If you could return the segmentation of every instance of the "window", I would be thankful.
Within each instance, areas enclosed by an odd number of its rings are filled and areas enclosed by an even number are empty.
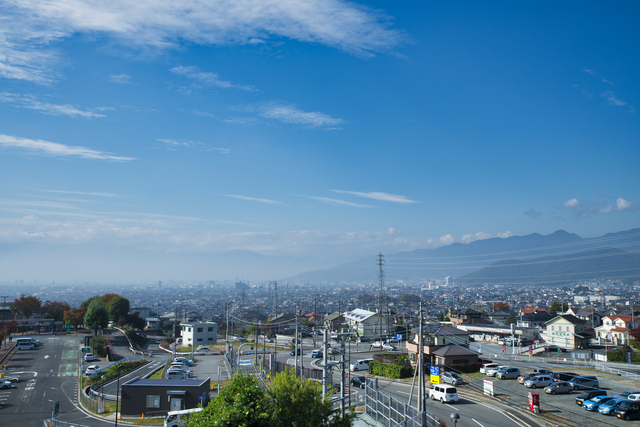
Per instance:
[[[204,328],[201,327],[197,328],[197,332],[201,333],[202,331],[203,333],[203,329]]]
[[[147,395],[146,399],[147,403],[146,404],[147,408],[160,408],[160,395]]]
[[[209,341],[213,341],[213,337],[209,337],[208,340]]]
[[[191,332],[191,327],[189,327],[188,330],[188,332]]]
[[[213,332],[213,327],[208,327],[208,332]]]
[[[201,338],[197,338],[197,342],[201,342],[204,340]]]

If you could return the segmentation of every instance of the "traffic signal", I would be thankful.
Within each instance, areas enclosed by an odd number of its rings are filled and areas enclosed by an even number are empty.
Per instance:
[[[58,401],[56,401],[54,405],[54,414],[58,414],[59,412],[59,408],[60,402]]]

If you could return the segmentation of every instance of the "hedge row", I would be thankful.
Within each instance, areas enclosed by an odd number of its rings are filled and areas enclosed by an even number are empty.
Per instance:
[[[374,361],[369,362],[370,374],[396,379],[401,378],[408,378],[413,376],[413,369],[408,366],[404,366],[388,363]]]
[[[607,351],[607,361],[612,362],[627,363],[627,353],[630,352],[631,354],[631,364],[640,364],[640,353],[634,352],[629,346],[624,346],[612,351]]]

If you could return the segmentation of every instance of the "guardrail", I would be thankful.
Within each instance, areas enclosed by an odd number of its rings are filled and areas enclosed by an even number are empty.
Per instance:
[[[367,416],[386,427],[393,427],[401,425],[405,427],[438,427],[440,423],[437,417],[427,411],[422,412],[410,404],[403,402],[372,387],[366,386],[365,391],[365,412]],[[425,422],[422,422],[423,418]]]

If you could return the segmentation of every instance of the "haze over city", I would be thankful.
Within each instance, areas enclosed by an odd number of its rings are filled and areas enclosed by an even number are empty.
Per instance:
[[[0,4],[0,236],[0,280],[82,281],[250,278],[268,280],[369,257],[375,281],[374,255],[537,233],[547,236],[560,229],[587,239],[636,228],[640,223],[638,95],[639,7],[636,2],[600,3],[569,2],[503,3],[289,1],[206,2],[99,3],[56,0],[49,2],[7,1]],[[256,266],[277,265],[271,272]]]

